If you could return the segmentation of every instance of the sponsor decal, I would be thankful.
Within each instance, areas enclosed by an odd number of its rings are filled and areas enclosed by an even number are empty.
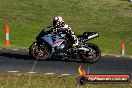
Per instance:
[[[53,43],[52,45],[56,44],[63,41],[60,40],[58,40],[54,42]]]

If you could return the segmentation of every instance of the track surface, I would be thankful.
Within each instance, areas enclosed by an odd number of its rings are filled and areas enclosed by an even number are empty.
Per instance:
[[[117,57],[109,56],[103,56],[98,62],[94,64],[82,63],[78,63],[74,61],[64,62],[66,61],[37,61],[37,62],[33,71],[37,73],[49,73],[62,74],[66,74],[77,75],[78,73],[78,68],[81,64],[84,69],[85,69],[86,73],[97,74],[131,74],[132,76],[132,59],[130,58]],[[23,72],[30,72],[35,62],[35,60],[33,60],[29,57],[28,52],[29,51],[23,50],[12,50],[0,49],[0,72],[16,71]]]

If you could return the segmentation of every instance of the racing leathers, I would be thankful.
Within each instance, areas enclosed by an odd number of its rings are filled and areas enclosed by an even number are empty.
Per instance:
[[[66,37],[67,38],[71,41],[73,47],[77,46],[78,44],[78,40],[75,34],[67,24],[62,24],[62,25],[58,27],[52,28],[52,33],[54,29],[54,32],[58,33],[61,32],[65,32],[67,34]]]

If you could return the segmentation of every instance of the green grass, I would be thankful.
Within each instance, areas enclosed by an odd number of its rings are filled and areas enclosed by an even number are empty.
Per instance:
[[[38,74],[33,74],[31,77],[30,82],[29,79],[29,75],[31,74],[13,73],[0,73],[0,87],[3,88],[131,88],[132,86],[132,84],[131,83],[127,84],[90,84],[80,85],[76,83],[76,77],[74,76],[66,76],[52,75],[48,76],[50,75]]]
[[[91,41],[92,42],[98,45],[101,49],[103,53],[112,54],[120,54],[121,43],[124,42],[126,46],[126,55],[132,55],[132,7],[132,3],[131,3],[126,0],[31,0],[0,0],[0,45],[4,45],[5,37],[4,31],[5,27],[5,23],[8,22],[10,30],[10,42],[11,46],[28,48],[33,41],[35,41],[35,38],[40,31],[48,26],[52,24],[52,18],[57,15],[63,16],[64,19],[67,24],[69,24],[76,34],[80,34],[84,32],[85,31],[97,31],[100,33],[100,37],[96,39]]]

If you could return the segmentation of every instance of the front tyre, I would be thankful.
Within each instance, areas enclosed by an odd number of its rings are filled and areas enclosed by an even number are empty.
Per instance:
[[[38,45],[37,42],[34,42],[29,48],[29,54],[33,59],[38,60],[45,60],[49,57],[50,53],[49,49],[45,44],[41,45]]]
[[[98,46],[94,44],[88,43],[85,45],[85,48],[87,48],[91,50],[89,52],[85,52],[80,54],[80,58],[83,62],[87,62],[93,64],[91,63],[96,63],[101,57],[101,52]]]

